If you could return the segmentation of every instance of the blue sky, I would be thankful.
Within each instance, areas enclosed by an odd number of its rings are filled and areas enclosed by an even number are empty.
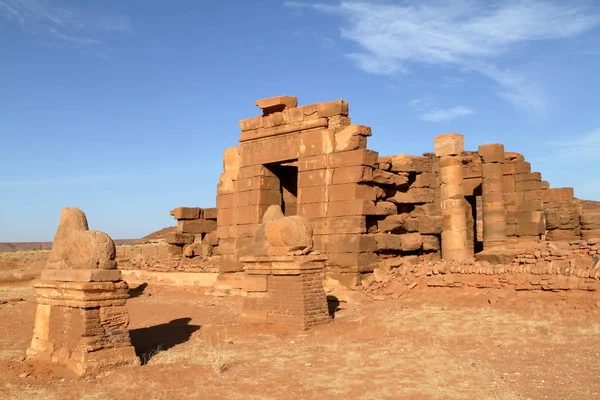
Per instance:
[[[0,241],[51,241],[63,206],[76,206],[86,211],[91,228],[105,231],[115,238],[135,238],[174,223],[167,211],[179,205],[213,207],[224,148],[238,144],[239,120],[260,114],[255,100],[276,95],[296,95],[301,104],[342,99],[349,101],[352,122],[373,127],[369,147],[383,155],[432,152],[434,135],[453,131],[465,134],[466,148],[474,151],[480,143],[504,143],[507,151],[520,151],[553,187],[573,186],[578,198],[600,200],[599,156],[600,148],[600,3],[596,1],[346,1],[301,2],[278,0],[248,1],[182,1],[0,0]]]

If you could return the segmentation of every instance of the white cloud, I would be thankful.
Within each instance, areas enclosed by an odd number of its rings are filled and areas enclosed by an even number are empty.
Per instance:
[[[434,107],[435,103],[435,97],[431,95],[413,99],[409,103],[410,106],[418,110],[425,110]]]
[[[449,120],[459,117],[475,114],[473,110],[467,107],[461,106],[457,106],[447,109],[434,109],[430,111],[420,115],[420,119],[426,121],[437,122]]]
[[[419,118],[424,121],[433,122],[440,122],[474,114],[476,112],[467,106],[459,105],[448,108],[441,108],[436,106],[436,101],[434,96],[425,96],[423,97],[414,99],[409,102],[410,107],[416,110],[420,113]]]
[[[428,112],[421,114],[420,117],[423,121],[427,121],[436,122],[445,121],[453,119],[460,117],[474,114],[473,110],[467,107],[461,105],[446,109],[434,109]]]
[[[55,45],[62,45],[67,44],[82,47],[89,47],[101,43],[99,35],[109,33],[131,33],[130,19],[122,15],[91,15],[75,8],[68,8],[51,1],[27,0],[0,0],[0,16],[19,24],[23,30],[35,35],[47,42],[51,42]]]
[[[528,0],[507,0],[496,2],[477,0],[436,0],[408,1],[397,4],[351,0],[345,0],[336,5],[312,4],[296,2],[285,2],[289,7],[308,7],[341,16],[346,24],[341,30],[341,36],[356,43],[362,50],[349,55],[362,70],[371,73],[389,75],[409,72],[411,64],[450,65],[465,70],[478,72],[493,80],[503,87],[499,95],[519,106],[532,109],[544,108],[543,96],[537,88],[513,71],[496,67],[493,63],[509,51],[533,41],[559,39],[573,37],[596,27],[600,24],[600,13],[576,6],[571,2]]]

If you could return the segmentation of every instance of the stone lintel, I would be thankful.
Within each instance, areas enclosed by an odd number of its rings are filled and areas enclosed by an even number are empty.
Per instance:
[[[114,269],[109,270],[105,269],[73,269],[69,270],[61,269],[45,269],[41,274],[40,279],[46,281],[78,282],[114,282],[122,280],[122,274],[120,270]]]
[[[275,112],[280,112],[286,109],[291,108],[297,107],[298,103],[297,97],[293,96],[276,96],[273,97],[262,99],[256,101],[256,105],[263,111],[263,115],[265,116]]]
[[[294,132],[320,128],[326,128],[328,125],[328,121],[326,117],[320,118],[281,125],[268,128],[261,128],[242,132],[238,141],[241,143],[253,140],[290,133]]]

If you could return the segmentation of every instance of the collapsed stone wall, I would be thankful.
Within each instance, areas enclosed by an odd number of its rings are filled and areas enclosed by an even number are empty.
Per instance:
[[[587,240],[596,238],[600,238],[600,202],[584,201],[578,201],[579,207],[579,214],[581,233],[581,240]]]
[[[443,220],[439,204],[439,190],[436,190],[438,177],[437,160],[432,156],[395,155],[397,156],[379,156],[373,167],[372,178],[368,183],[377,189],[377,201],[376,206],[384,212],[367,216],[368,223],[371,228],[370,235],[374,241],[372,250],[377,254],[379,262],[390,263],[397,257],[415,256],[419,261],[436,260],[440,258],[440,238]]]
[[[217,208],[178,207],[169,212],[177,221],[176,231],[167,234],[166,241],[169,245],[169,254],[176,256],[183,255],[187,257],[201,256],[202,257],[210,257],[213,253],[214,247],[218,245],[218,240],[216,232],[217,226]]]

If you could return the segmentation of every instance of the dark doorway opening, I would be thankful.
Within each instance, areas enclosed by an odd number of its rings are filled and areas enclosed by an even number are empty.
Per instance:
[[[265,167],[277,177],[280,185],[281,207],[285,216],[297,215],[298,173],[298,169],[297,160],[282,163],[265,165]]]
[[[464,196],[464,197],[470,207],[467,207],[469,215],[467,215],[467,222],[469,226],[467,232],[468,238],[473,245],[473,249],[475,254],[483,251],[483,229],[482,210],[481,195]]]

